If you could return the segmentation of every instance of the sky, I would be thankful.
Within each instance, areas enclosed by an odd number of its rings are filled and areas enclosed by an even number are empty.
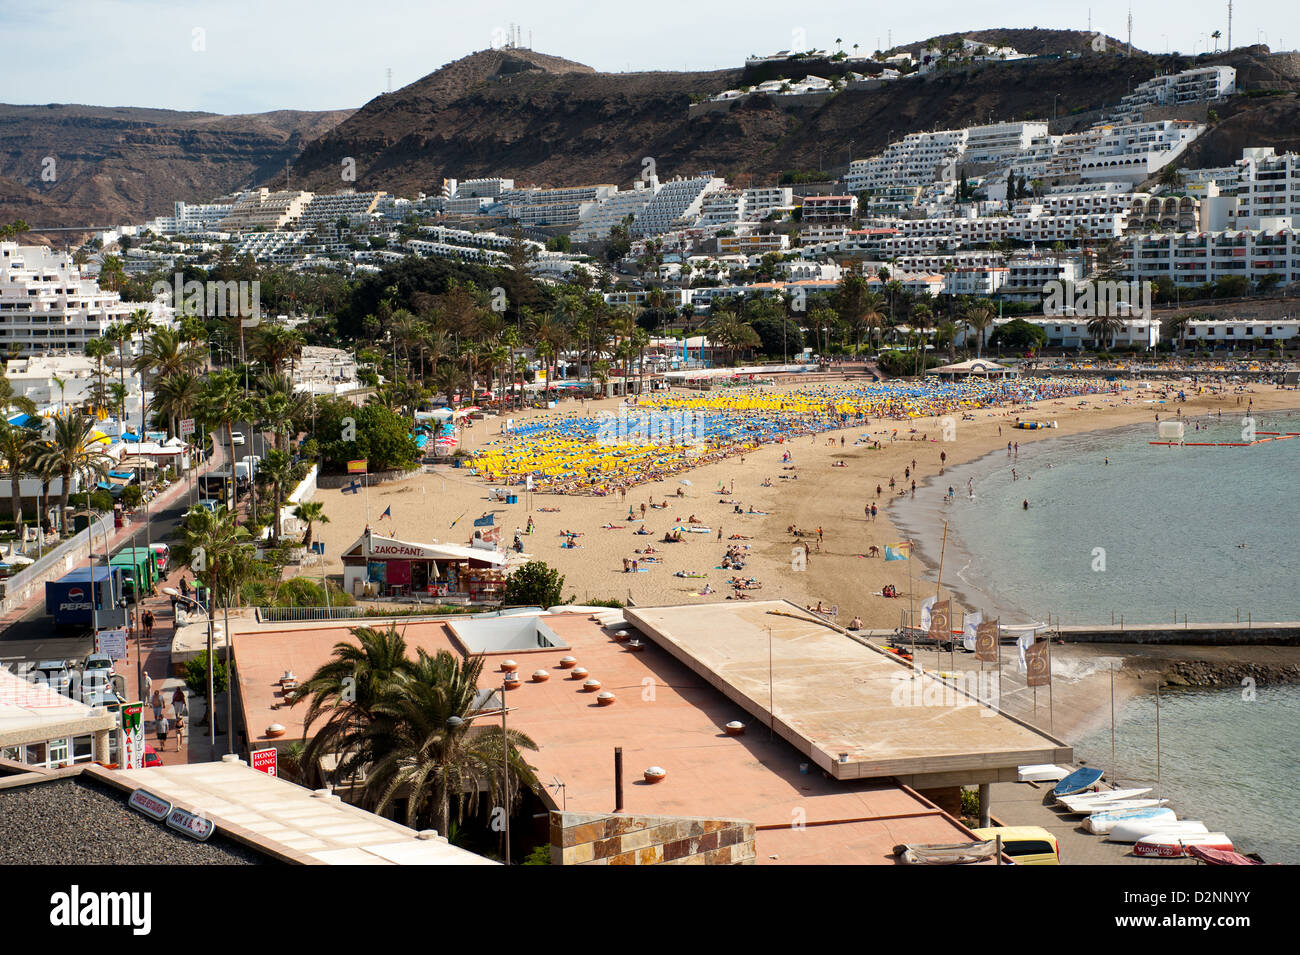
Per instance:
[[[357,108],[387,89],[389,68],[397,89],[470,52],[502,44],[515,23],[523,45],[607,71],[719,69],[741,66],[746,56],[797,48],[835,49],[836,38],[866,53],[944,33],[1000,27],[1070,29],[1092,30],[1125,39],[1129,2],[1120,0],[1011,4],[981,0],[930,0],[923,4],[874,5],[838,0],[802,5],[783,0],[656,0],[652,3],[603,4],[579,0],[478,0],[468,3],[398,0],[61,0],[0,0],[1,102],[15,104],[69,103],[239,113],[287,109]],[[1227,0],[1133,0],[1133,45],[1155,52],[1204,52],[1214,29],[1227,33]],[[1265,42],[1274,50],[1300,47],[1300,9],[1293,0],[1236,0],[1233,9],[1234,46]]]

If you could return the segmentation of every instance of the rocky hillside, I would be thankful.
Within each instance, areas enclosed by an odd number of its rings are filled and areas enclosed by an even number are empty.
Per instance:
[[[1158,73],[1217,61],[1236,65],[1250,89],[1291,89],[1297,75],[1291,57],[1271,57],[1263,47],[1196,59],[1134,52],[1132,57],[1092,51],[1085,32],[1024,30],[978,32],[967,35],[1039,53],[1081,52],[1079,58],[1035,59],[946,70],[927,78],[903,80],[875,90],[846,90],[827,99],[754,96],[727,109],[691,108],[691,104],[742,82],[743,71],[605,74],[526,50],[488,51],[470,55],[407,87],[375,99],[304,150],[294,169],[294,178],[320,190],[338,188],[341,165],[349,156],[356,161],[358,187],[407,193],[435,190],[443,177],[512,176],[522,184],[555,185],[588,182],[627,183],[641,174],[644,157],[653,157],[660,178],[711,169],[737,183],[773,181],[789,169],[842,171],[850,155],[867,156],[909,131],[995,120],[1058,117],[1096,120],[1096,110],[1114,105],[1132,86]],[[1297,127],[1294,122],[1273,128],[1263,121],[1242,131],[1259,145],[1285,145]],[[1232,141],[1226,132],[1212,140],[1228,150]]]
[[[111,224],[138,221],[171,211],[174,200],[201,201],[268,180],[309,143],[348,116],[351,111],[287,111],[231,116],[138,108],[116,108],[53,104],[45,106],[0,105],[0,221],[24,218],[33,228]],[[45,169],[52,169],[53,182],[41,178]]]

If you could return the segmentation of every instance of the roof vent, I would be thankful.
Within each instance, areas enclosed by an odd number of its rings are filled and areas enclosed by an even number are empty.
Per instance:
[[[617,630],[614,635],[615,640],[619,642],[625,642],[631,637],[627,630]]]
[[[666,776],[666,772],[662,767],[656,766],[651,766],[644,771],[644,778],[646,782],[651,784],[661,782]]]
[[[738,736],[743,735],[745,728],[744,724],[736,719],[725,724],[724,730],[728,736]]]
[[[610,691],[603,691],[597,695],[597,704],[601,706],[607,706],[611,705],[615,702],[616,698],[615,694]]]
[[[549,678],[549,672],[544,669],[539,669],[534,671],[531,677],[532,681],[536,683],[546,682]]]
[[[501,663],[501,671],[507,673],[512,673],[518,670],[518,666],[517,662],[511,659],[507,659]]]
[[[571,669],[577,665],[577,659],[572,656],[566,656],[561,658],[558,664],[559,668],[564,669]]]
[[[268,726],[266,730],[266,736],[272,738],[283,736],[287,729],[281,724],[277,723],[273,723]]]
[[[438,831],[433,829],[427,829],[425,830],[421,830],[416,833],[416,838],[420,840],[429,841],[439,840],[440,838]]]
[[[600,690],[601,686],[601,682],[597,679],[593,677],[586,680],[583,685],[583,692],[594,692]]]
[[[512,671],[506,673],[504,680],[504,685],[506,689],[510,689],[517,688],[521,682],[519,675]]]
[[[589,675],[589,671],[584,667],[575,667],[570,674],[570,678],[575,680],[584,679]]]
[[[627,643],[627,647],[630,651],[637,652],[644,650],[646,644],[639,640],[634,639]]]

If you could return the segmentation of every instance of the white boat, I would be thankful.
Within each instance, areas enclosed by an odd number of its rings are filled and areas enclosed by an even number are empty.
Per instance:
[[[1191,834],[1165,834],[1158,831],[1136,842],[1133,851],[1134,855],[1139,857],[1178,858],[1186,856],[1186,846],[1193,845],[1225,851],[1234,851],[1234,847],[1228,836],[1222,832]]]
[[[1168,803],[1169,799],[1142,798],[1144,799],[1127,799],[1099,804],[1095,803],[1087,803],[1080,805],[1066,805],[1067,813],[1075,815],[1089,815],[1103,811],[1132,810],[1152,808],[1163,806]]]
[[[1154,807],[1141,809],[1102,810],[1089,815],[1083,824],[1084,829],[1095,834],[1107,834],[1118,825],[1125,822],[1148,819],[1170,823],[1175,822],[1177,817],[1173,810],[1165,807]]]
[[[1085,793],[1057,798],[1058,804],[1076,803],[1080,805],[1095,805],[1122,800],[1137,798],[1151,792],[1151,788],[1141,788],[1106,790],[1093,793]]]
[[[1107,837],[1108,841],[1119,843],[1134,843],[1153,834],[1169,835],[1198,834],[1208,833],[1208,829],[1202,822],[1181,820],[1170,823],[1157,820],[1139,819],[1121,821],[1111,830]]]
[[[1018,781],[1023,782],[1058,782],[1070,774],[1070,769],[1053,764],[1036,764],[1018,766]]]

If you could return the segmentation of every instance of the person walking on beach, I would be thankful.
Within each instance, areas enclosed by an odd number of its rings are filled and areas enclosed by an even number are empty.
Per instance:
[[[874,503],[871,505],[870,512],[872,521],[875,521],[878,513],[876,505]]]

